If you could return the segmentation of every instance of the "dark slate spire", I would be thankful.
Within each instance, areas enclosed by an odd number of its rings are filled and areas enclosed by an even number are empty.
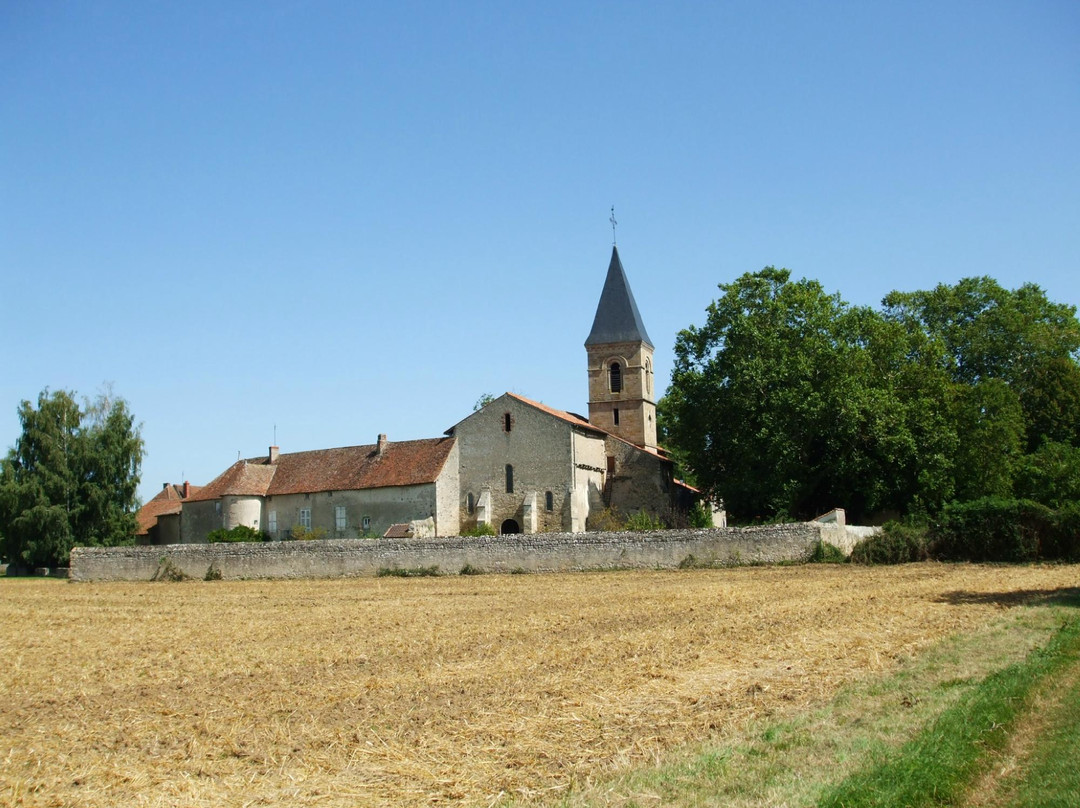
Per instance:
[[[611,261],[590,334],[585,342],[586,346],[601,344],[642,341],[652,349],[653,346],[644,326],[618,254],[617,247],[613,247]]]

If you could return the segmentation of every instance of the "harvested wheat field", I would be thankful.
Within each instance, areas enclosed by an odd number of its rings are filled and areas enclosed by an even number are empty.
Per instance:
[[[490,804],[510,794],[525,801],[552,799],[572,781],[580,783],[656,758],[682,745],[735,731],[748,718],[808,707],[852,679],[881,672],[942,636],[984,624],[1009,605],[1077,582],[1077,567],[991,567],[923,564],[894,568],[813,566],[657,572],[304,581],[81,584],[31,579],[0,581],[0,803],[34,805],[241,805]]]

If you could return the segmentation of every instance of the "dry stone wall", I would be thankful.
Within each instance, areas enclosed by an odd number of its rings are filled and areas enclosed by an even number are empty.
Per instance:
[[[835,529],[809,522],[774,526],[638,532],[541,533],[488,537],[451,537],[416,539],[330,540],[257,543],[228,543],[74,549],[71,554],[70,578],[79,581],[151,580],[172,575],[194,578],[255,579],[372,576],[382,569],[408,569],[438,567],[441,573],[456,574],[467,566],[483,572],[535,572],[643,568],[673,568],[683,565],[743,565],[805,560],[819,539],[832,540]]]

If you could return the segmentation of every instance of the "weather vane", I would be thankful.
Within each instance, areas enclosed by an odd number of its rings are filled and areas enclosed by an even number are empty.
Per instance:
[[[615,236],[617,222],[615,218],[614,211],[614,205],[611,208],[611,215],[609,220],[611,224],[613,232],[613,245],[617,244],[616,239],[616,234]]]

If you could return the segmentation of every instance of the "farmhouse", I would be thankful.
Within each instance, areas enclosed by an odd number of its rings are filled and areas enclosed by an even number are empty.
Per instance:
[[[287,538],[295,529],[316,531],[328,537],[349,538],[407,532],[414,536],[448,536],[489,524],[497,533],[582,532],[590,515],[609,507],[627,513],[646,511],[667,521],[675,521],[694,504],[699,492],[674,478],[674,465],[657,442],[652,346],[617,251],[614,246],[600,300],[586,343],[589,417],[555,409],[508,392],[456,423],[440,438],[391,443],[381,434],[376,444],[283,454],[273,445],[265,456],[236,462],[204,487],[187,490],[178,498],[174,486],[165,486],[167,505],[146,503],[146,543],[203,542],[211,531],[243,525],[266,532],[273,539]]]

